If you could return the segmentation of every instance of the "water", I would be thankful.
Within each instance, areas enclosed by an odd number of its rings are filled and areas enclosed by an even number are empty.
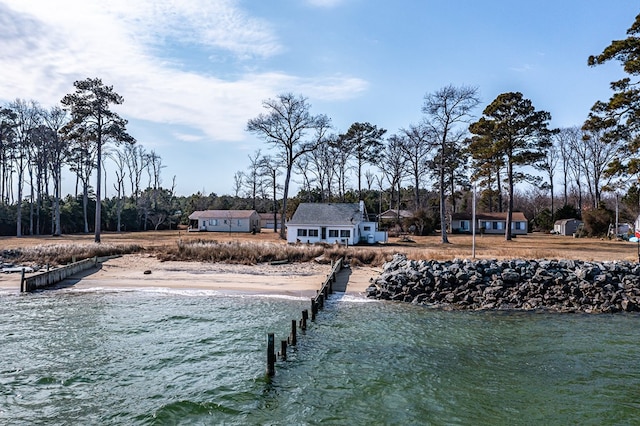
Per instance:
[[[563,315],[559,314],[442,312],[408,305],[366,301],[335,295],[290,351],[288,361],[277,361],[275,378],[266,378],[266,335],[274,331],[277,344],[288,335],[291,319],[298,319],[309,304],[307,299],[227,295],[214,292],[157,290],[113,291],[68,289],[24,295],[0,292],[0,424],[15,425],[52,424],[149,425],[190,424],[360,424],[561,425],[640,424],[640,315]]]

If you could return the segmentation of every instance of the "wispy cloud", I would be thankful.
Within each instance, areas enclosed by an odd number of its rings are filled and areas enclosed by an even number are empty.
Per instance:
[[[20,0],[0,0],[0,49],[3,53],[3,65],[0,69],[0,96],[8,100],[18,97],[35,99],[46,105],[56,104],[67,93],[73,90],[72,81],[89,77],[100,77],[126,99],[119,109],[126,117],[154,122],[185,125],[197,129],[209,138],[224,140],[240,140],[247,137],[244,129],[247,119],[261,112],[261,101],[281,91],[295,91],[311,97],[340,100],[356,96],[368,87],[365,81],[349,76],[301,77],[278,72],[238,73],[232,80],[185,69],[158,52],[166,45],[189,46],[195,44],[215,55],[230,55],[238,60],[276,55],[282,48],[273,28],[267,22],[250,16],[230,0],[157,1],[153,0],[61,0],[54,2],[35,2]]]

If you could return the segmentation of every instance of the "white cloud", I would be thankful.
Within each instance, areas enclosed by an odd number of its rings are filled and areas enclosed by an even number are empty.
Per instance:
[[[247,120],[261,112],[261,101],[283,91],[297,92],[313,98],[339,100],[351,98],[367,88],[366,81],[347,76],[333,76],[322,78],[303,78],[277,72],[270,72],[241,74],[230,80],[183,70],[171,63],[173,58],[158,57],[160,46],[172,43],[194,43],[238,57],[275,55],[281,48],[273,31],[265,22],[250,17],[231,0],[194,0],[187,2],[176,0],[87,0],[80,2],[73,0],[46,1],[0,0],[0,49],[3,53],[3,65],[0,69],[0,96],[9,100],[16,98],[36,99],[46,105],[57,104],[62,97],[73,90],[72,81],[89,77],[99,77],[124,97],[125,103],[117,109],[126,117],[166,124],[178,124],[197,129],[209,138],[216,140],[240,140],[246,137],[245,127]]]

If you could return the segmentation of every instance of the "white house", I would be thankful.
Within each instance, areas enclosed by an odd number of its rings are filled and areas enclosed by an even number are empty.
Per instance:
[[[189,231],[233,232],[260,232],[260,215],[254,210],[206,210],[204,211],[194,211],[189,217],[190,222]]]
[[[506,226],[506,222],[507,212],[496,212],[492,213],[476,213],[476,233],[497,234],[504,234]],[[453,233],[471,233],[472,229],[472,215],[468,213],[454,213],[451,218],[451,228]],[[525,235],[528,231],[528,221],[522,212],[512,212],[512,218],[511,227],[512,235]]]
[[[300,203],[291,219],[287,223],[287,242],[292,243],[300,242],[305,243],[316,243],[320,242],[331,243],[338,243],[351,245],[361,243],[387,242],[387,233],[377,229],[377,222],[369,222],[363,200],[359,203]]]

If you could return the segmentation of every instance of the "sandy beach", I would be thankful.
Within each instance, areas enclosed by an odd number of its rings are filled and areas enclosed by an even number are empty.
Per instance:
[[[132,254],[108,260],[102,263],[98,269],[91,269],[71,277],[66,281],[81,289],[100,288],[112,289],[125,288],[160,288],[213,290],[229,292],[260,294],[274,294],[305,297],[315,295],[330,272],[332,267],[328,264],[308,263],[245,265],[176,261],[161,262],[155,256],[143,254]],[[378,276],[380,268],[354,267],[349,270],[347,285],[347,294],[364,296],[370,278]],[[0,289],[20,291],[20,273],[0,274]]]

